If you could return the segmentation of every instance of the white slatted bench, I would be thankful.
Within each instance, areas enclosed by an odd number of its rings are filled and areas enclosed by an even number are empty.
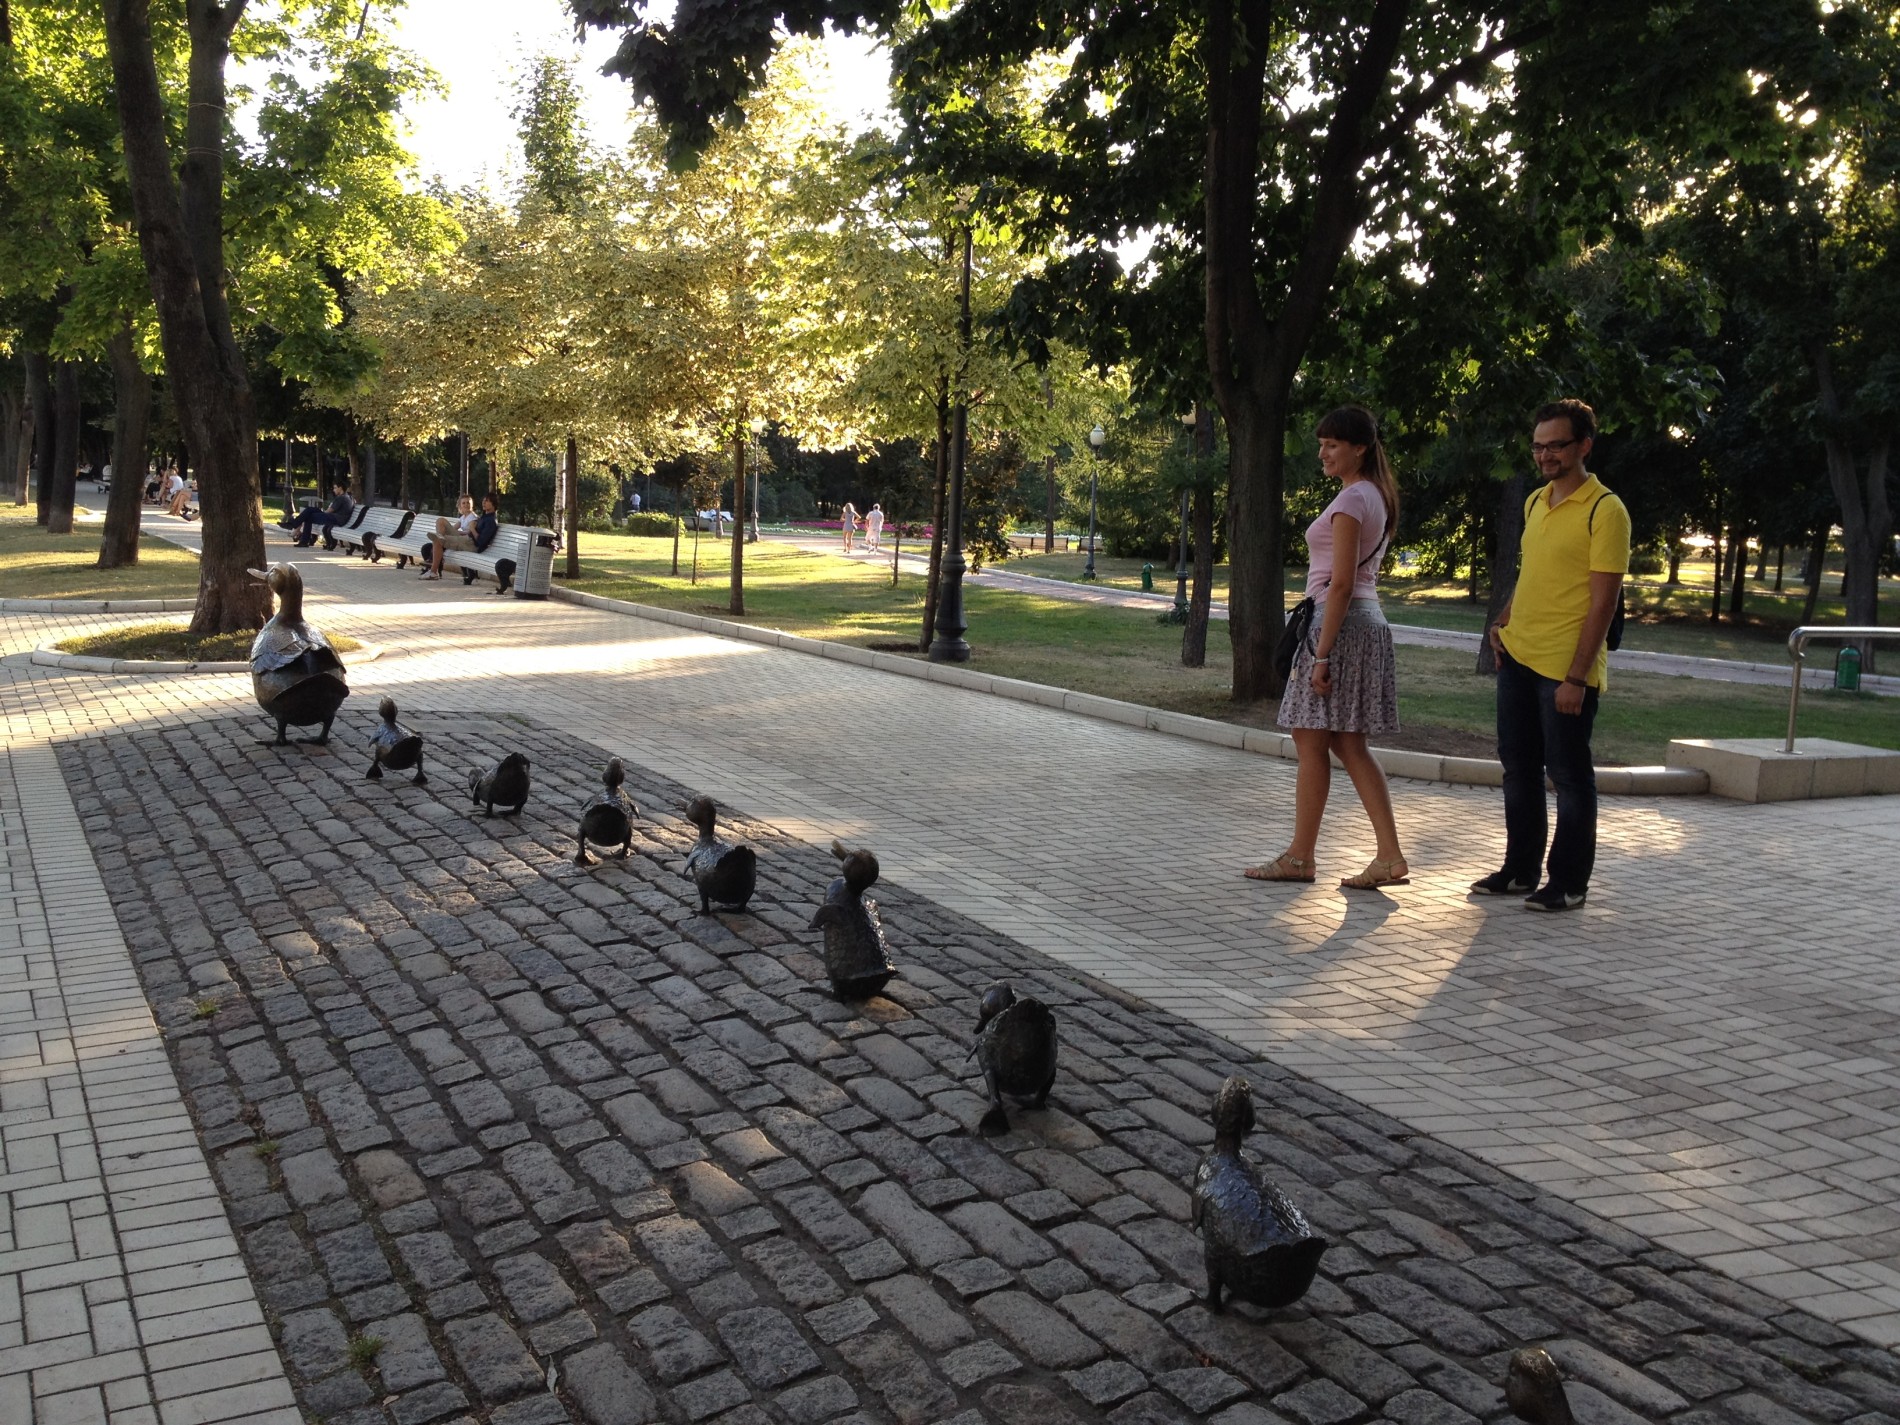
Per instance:
[[[422,562],[422,546],[433,539],[438,515],[430,512],[416,512],[407,527],[398,534],[386,537],[379,536],[376,541],[379,554],[396,558],[398,570],[404,568],[410,560]]]
[[[401,535],[414,517],[402,507],[382,506],[367,509],[362,519],[347,530],[337,531],[337,542],[347,550],[374,562],[381,557],[384,540]]]

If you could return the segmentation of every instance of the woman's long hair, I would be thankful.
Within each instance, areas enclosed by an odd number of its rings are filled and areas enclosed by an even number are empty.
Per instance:
[[[1358,405],[1346,405],[1333,410],[1317,423],[1316,438],[1330,439],[1365,448],[1360,475],[1373,483],[1379,492],[1386,511],[1385,541],[1389,545],[1396,531],[1400,500],[1395,476],[1379,435],[1376,420],[1368,410]]]

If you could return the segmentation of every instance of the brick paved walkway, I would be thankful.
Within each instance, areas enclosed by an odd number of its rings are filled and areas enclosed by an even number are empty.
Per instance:
[[[1889,911],[1869,902],[1900,842],[1900,808],[1876,801],[1749,809],[1706,800],[1609,808],[1600,888],[1588,911],[1552,927],[1509,907],[1467,904],[1461,886],[1498,855],[1495,794],[1401,783],[1396,794],[1420,883],[1385,900],[1350,901],[1326,889],[1276,890],[1241,883],[1232,868],[1285,836],[1290,770],[1264,760],[608,615],[424,586],[385,570],[321,560],[310,572],[324,620],[389,646],[393,656],[358,675],[357,723],[386,686],[419,711],[468,707],[535,717],[696,785],[809,842],[840,832],[875,843],[894,882],[1209,1028],[1684,1253],[1877,1341],[1892,1342],[1900,1306],[1894,1189],[1892,993],[1882,974]],[[212,712],[249,706],[242,678],[80,679],[26,668],[12,657],[2,667],[12,744],[32,746],[118,722],[183,729]],[[1324,842],[1330,865],[1350,870],[1370,846],[1343,812]],[[8,654],[43,636],[45,619],[0,620]],[[1788,875],[1763,893],[1763,867]]]
[[[1586,1421],[1887,1421],[1877,1406],[1900,1403],[1900,1362],[1842,1331],[1615,1229],[1160,1012],[1120,1001],[963,918],[898,889],[880,897],[903,972],[891,995],[854,1010],[830,998],[805,924],[836,864],[823,852],[740,817],[731,828],[762,851],[757,914],[702,918],[677,866],[689,838],[674,814],[693,789],[634,769],[628,787],[646,811],[634,857],[583,872],[572,864],[572,818],[600,762],[596,748],[521,720],[447,712],[417,717],[439,767],[435,788],[366,782],[356,753],[258,752],[253,717],[67,744],[61,757],[306,1414],[347,1425],[416,1425],[473,1411],[497,1425],[687,1421],[1138,1422],[1470,1424],[1497,1416],[1507,1350],[1540,1339],[1568,1366]],[[1300,1309],[1213,1317],[1193,1297],[1204,1280],[1181,1186],[1211,1135],[1203,1116],[1219,1077],[1238,1070],[1260,1085],[1270,1170],[1337,1243]],[[1054,1107],[986,1142],[966,1057],[976,994],[1003,975],[1058,1006],[1065,1045]],[[539,775],[523,817],[479,819],[444,784],[499,745],[527,751]]]

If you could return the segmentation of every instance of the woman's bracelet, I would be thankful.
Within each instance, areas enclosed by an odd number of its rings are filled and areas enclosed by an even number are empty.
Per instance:
[[[1330,657],[1315,656],[1312,661],[1315,663],[1330,663]]]

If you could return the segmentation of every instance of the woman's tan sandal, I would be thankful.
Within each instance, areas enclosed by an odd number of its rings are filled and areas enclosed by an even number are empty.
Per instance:
[[[1409,885],[1409,867],[1404,858],[1392,860],[1373,859],[1364,871],[1353,877],[1342,879],[1340,883],[1342,888],[1371,889],[1389,885]]]
[[[1245,869],[1244,874],[1249,879],[1277,882],[1297,882],[1310,883],[1315,880],[1314,866],[1311,861],[1293,857],[1284,853],[1270,862]]]

